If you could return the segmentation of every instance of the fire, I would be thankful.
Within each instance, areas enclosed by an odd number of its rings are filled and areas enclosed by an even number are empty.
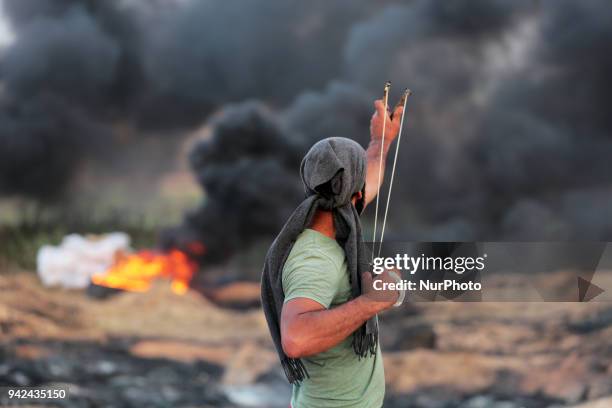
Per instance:
[[[103,273],[92,276],[92,282],[97,285],[129,291],[144,292],[148,290],[154,280],[161,278],[171,279],[173,291],[178,294],[183,294],[188,290],[190,281],[197,269],[197,265],[184,251],[173,249],[167,252],[162,252],[151,250],[145,250],[130,254],[120,255],[113,266]]]

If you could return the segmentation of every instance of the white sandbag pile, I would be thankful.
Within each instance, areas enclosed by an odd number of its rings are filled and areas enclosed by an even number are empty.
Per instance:
[[[37,255],[37,268],[39,277],[45,286],[54,286],[58,285],[68,288],[84,288],[88,286],[92,275],[103,272],[113,264],[117,251],[130,251],[130,239],[127,234],[118,232],[90,237],[74,234],[66,235],[59,246],[44,245],[40,248]]]

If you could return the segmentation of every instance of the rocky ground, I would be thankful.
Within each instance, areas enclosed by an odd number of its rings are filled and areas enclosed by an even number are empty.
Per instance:
[[[122,293],[102,299],[92,298],[86,292],[43,288],[32,273],[0,273],[0,386],[30,386],[53,385],[70,387],[70,399],[41,406],[84,407],[286,407],[289,393],[270,343],[264,318],[259,308],[236,310],[221,307],[194,290],[179,297],[162,282],[147,293]],[[387,381],[387,407],[462,408],[574,407],[587,408],[612,407],[612,302],[571,303],[509,303],[420,303],[406,306],[385,315],[381,323]],[[216,294],[215,300],[231,298],[234,290],[241,296],[253,296],[253,285],[241,284]],[[0,396],[0,407],[9,402]]]

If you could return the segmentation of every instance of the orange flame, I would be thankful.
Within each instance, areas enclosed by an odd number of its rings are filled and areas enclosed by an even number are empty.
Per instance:
[[[92,282],[97,285],[129,291],[144,292],[150,288],[152,282],[160,277],[172,280],[171,288],[176,294],[183,294],[188,290],[190,281],[197,269],[197,264],[185,253],[177,249],[173,249],[166,253],[149,250],[144,250],[136,253],[119,256],[115,264],[103,273],[92,276]]]

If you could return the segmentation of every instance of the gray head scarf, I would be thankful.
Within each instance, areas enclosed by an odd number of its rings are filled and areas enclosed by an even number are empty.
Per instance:
[[[272,244],[266,256],[261,283],[262,304],[271,335],[286,375],[290,383],[302,381],[308,374],[300,359],[288,358],[282,349],[280,329],[281,312],[284,300],[284,292],[282,286],[282,271],[286,260],[299,234],[309,226],[317,209],[332,211],[337,241],[344,249],[353,298],[362,294],[360,274],[367,269],[367,261],[362,237],[359,213],[350,200],[356,192],[364,191],[366,172],[366,157],[364,149],[357,143],[350,139],[335,137],[322,140],[315,144],[306,155],[301,163],[300,174],[305,187],[306,197],[290,217]],[[353,348],[358,357],[365,357],[368,353],[375,354],[378,342],[378,329],[376,316],[368,321],[353,333]]]

